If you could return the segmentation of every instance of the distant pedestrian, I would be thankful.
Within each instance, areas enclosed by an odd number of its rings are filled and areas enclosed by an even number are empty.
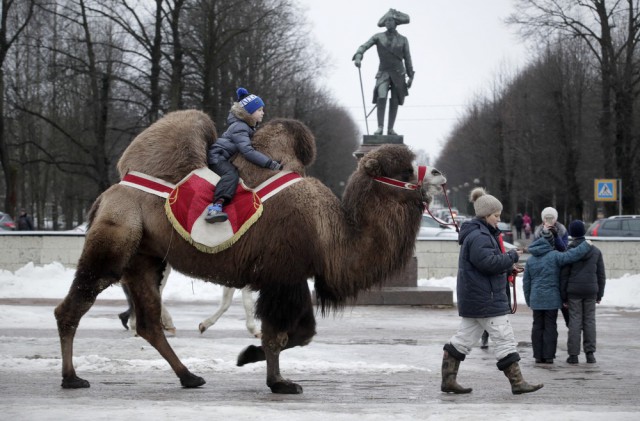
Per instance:
[[[523,378],[518,362],[520,358],[516,347],[517,343],[508,317],[510,313],[509,302],[506,291],[507,277],[523,252],[519,250],[511,250],[506,253],[502,252],[499,242],[500,231],[497,227],[503,207],[500,201],[480,188],[476,188],[471,191],[470,200],[474,206],[476,217],[462,224],[459,239],[460,249],[456,290],[458,306],[458,312],[462,319],[458,330],[444,347],[441,391],[449,393],[463,394],[472,392],[472,388],[465,388],[458,384],[456,379],[460,363],[478,342],[486,330],[492,340],[498,367],[510,381],[512,393],[517,394],[533,392],[543,387],[542,384],[530,385]]]
[[[524,222],[522,214],[518,213],[515,217],[514,220],[514,224],[516,231],[517,239],[521,239],[522,238],[522,234]]]
[[[560,290],[563,306],[568,307],[570,318],[567,345],[568,357],[566,362],[577,365],[580,352],[580,340],[582,335],[582,341],[587,363],[597,363],[594,354],[596,350],[596,304],[600,304],[604,294],[606,279],[604,263],[601,251],[596,247],[592,245],[590,249],[582,259],[570,265],[563,267],[560,280]],[[574,220],[569,226],[569,233],[573,239],[569,246],[569,250],[577,247],[586,241],[584,237],[585,233],[585,224],[579,220]]]
[[[560,271],[562,266],[578,261],[588,252],[591,246],[586,242],[569,251],[561,252],[554,249],[556,240],[552,232],[555,228],[551,225],[547,225],[541,231],[541,237],[534,241],[527,249],[531,255],[526,263],[523,280],[523,287],[526,303],[533,311],[533,322],[531,334],[533,353],[536,363],[553,363],[557,346],[557,321],[558,309],[562,307],[562,302],[560,294]]]
[[[525,232],[525,236],[527,240],[529,239],[532,231],[532,221],[530,216],[529,216],[527,212],[525,212],[523,216],[523,228]]]
[[[17,230],[20,231],[30,231],[34,230],[34,226],[32,217],[27,213],[25,209],[21,209],[21,213],[17,219]]]

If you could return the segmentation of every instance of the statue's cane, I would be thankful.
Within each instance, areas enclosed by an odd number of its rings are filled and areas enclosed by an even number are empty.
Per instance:
[[[365,118],[365,122],[367,135],[369,135],[368,123],[367,119],[368,117],[366,109],[364,94],[362,79],[361,73],[361,69],[358,65],[359,78],[360,82],[362,99],[363,105],[363,109]]]

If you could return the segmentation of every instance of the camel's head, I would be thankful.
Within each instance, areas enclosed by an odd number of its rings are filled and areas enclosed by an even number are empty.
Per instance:
[[[377,181],[403,189],[414,190],[420,189],[422,193],[424,202],[430,203],[432,199],[432,195],[441,190],[441,186],[446,183],[446,179],[440,171],[432,167],[420,166],[413,165],[414,155],[407,147],[399,145],[384,145],[365,155],[361,160],[360,165],[368,175]]]
[[[433,167],[424,167],[424,176],[422,179],[422,185],[425,192],[426,200],[427,204],[431,204],[432,196],[442,190],[442,186],[446,183],[446,178],[440,171]],[[417,168],[420,170],[420,167]]]

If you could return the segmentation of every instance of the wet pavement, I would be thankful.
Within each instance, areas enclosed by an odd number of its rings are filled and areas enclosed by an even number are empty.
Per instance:
[[[6,313],[43,313],[43,323],[19,327],[9,323],[0,329],[0,354],[5,363],[0,363],[0,419],[57,419],[63,413],[65,419],[131,419],[145,419],[145,408],[153,411],[154,419],[218,419],[222,416],[247,415],[236,419],[408,419],[486,419],[490,413],[503,419],[640,419],[640,370],[637,360],[640,349],[640,312],[598,306],[597,321],[598,337],[597,364],[585,364],[583,354],[579,365],[566,364],[566,327],[559,326],[557,359],[554,365],[536,365],[532,358],[530,341],[531,313],[523,304],[511,318],[522,359],[521,366],[525,379],[531,383],[544,383],[546,387],[535,393],[517,396],[511,395],[508,381],[496,367],[491,344],[488,350],[475,349],[461,365],[458,380],[464,387],[473,387],[473,393],[466,395],[449,395],[439,392],[442,346],[455,331],[460,320],[455,309],[438,309],[404,306],[360,306],[346,309],[342,314],[318,319],[318,334],[309,346],[286,351],[280,356],[283,375],[299,383],[305,389],[302,395],[273,395],[265,385],[265,363],[235,368],[235,357],[246,345],[258,343],[244,329],[242,306],[234,305],[219,323],[202,335],[197,331],[197,323],[213,312],[216,303],[167,302],[179,331],[169,342],[192,372],[205,378],[207,383],[199,389],[182,389],[174,374],[158,353],[143,340],[122,329],[116,316],[125,302],[99,301],[83,320],[75,342],[76,367],[78,375],[92,382],[89,389],[65,390],[60,388],[60,358],[59,343],[52,315],[53,303],[47,300],[0,300],[0,309]],[[157,365],[139,364],[140,361],[158,361]],[[114,326],[104,327],[104,318]]]

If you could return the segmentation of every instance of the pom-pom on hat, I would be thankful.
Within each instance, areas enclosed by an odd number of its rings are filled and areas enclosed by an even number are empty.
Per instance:
[[[479,187],[473,189],[470,194],[470,200],[474,205],[474,209],[477,217],[485,217],[490,215],[494,213],[501,212],[503,208],[502,204],[498,199],[491,195],[487,194],[483,188]]]
[[[568,228],[569,235],[574,238],[580,238],[585,236],[586,231],[584,222],[580,220],[575,220],[570,223],[570,224]]]
[[[541,215],[542,221],[550,224],[554,224],[557,220],[558,216],[558,214],[557,210],[552,207],[547,207],[542,210]]]
[[[250,93],[244,88],[240,86],[237,90],[238,103],[244,108],[247,113],[252,114],[256,111],[261,108],[265,105],[262,99],[256,95]]]

